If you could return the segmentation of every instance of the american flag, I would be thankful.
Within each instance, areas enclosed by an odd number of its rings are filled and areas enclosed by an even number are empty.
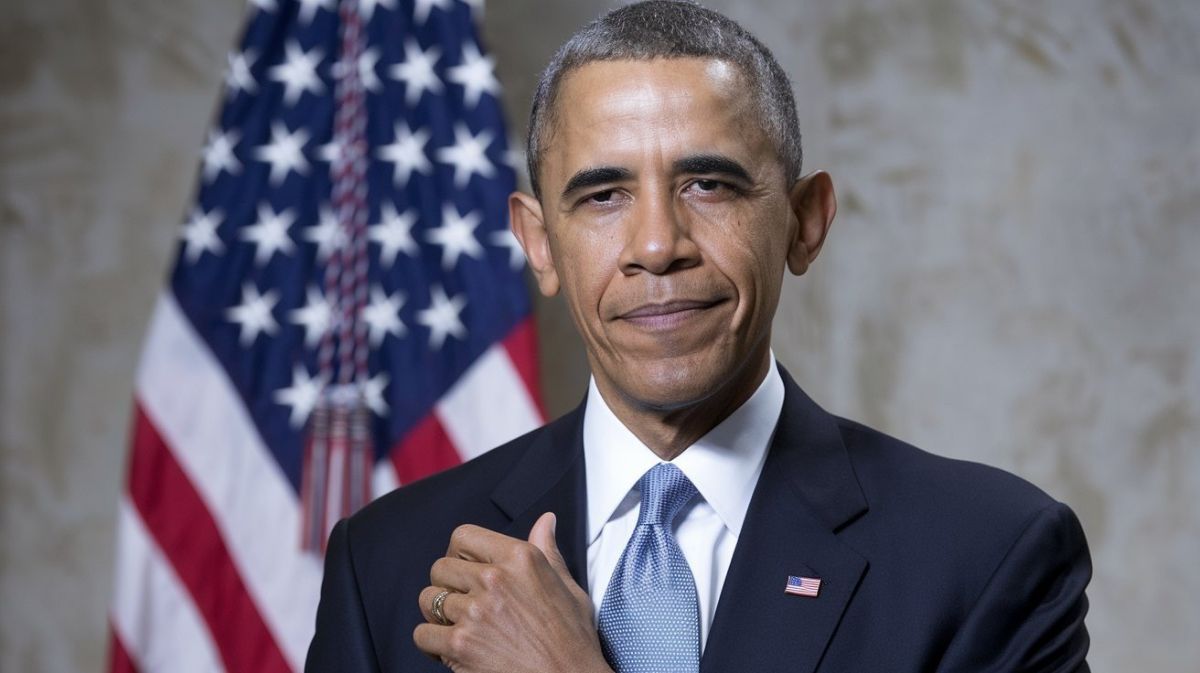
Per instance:
[[[523,257],[507,227],[506,197],[516,184],[492,64],[476,36],[480,0],[252,0],[240,45],[229,55],[223,102],[203,148],[195,203],[184,219],[177,260],[151,320],[137,379],[128,486],[119,507],[114,599],[111,611],[112,671],[299,671],[311,638],[321,576],[320,550],[331,524],[373,496],[462,461],[541,424],[531,309],[522,275]]]
[[[817,597],[819,593],[821,585],[821,580],[817,578],[788,576],[785,588],[785,593],[810,597]]]

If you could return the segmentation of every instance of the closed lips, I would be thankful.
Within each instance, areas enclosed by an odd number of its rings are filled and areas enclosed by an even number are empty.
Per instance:
[[[657,304],[647,304],[620,315],[619,317],[625,319],[649,318],[682,313],[688,311],[705,309],[714,306],[724,300],[717,299],[715,300],[678,300]]]
[[[690,300],[683,300],[669,301],[664,304],[649,304],[638,307],[631,311],[621,314],[617,318],[639,322],[656,322],[655,318],[661,319],[684,318],[688,313],[705,310],[714,307],[724,300],[720,299],[710,300]]]

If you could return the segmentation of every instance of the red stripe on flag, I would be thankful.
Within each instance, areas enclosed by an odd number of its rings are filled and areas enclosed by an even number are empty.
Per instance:
[[[401,484],[407,484],[440,471],[460,464],[462,459],[435,414],[431,412],[399,442],[393,447],[390,453]]]
[[[540,392],[539,375],[539,369],[537,357],[537,339],[534,321],[534,317],[530,316],[516,325],[503,342],[505,348],[524,384],[540,416],[545,419],[545,412]]]
[[[133,661],[120,638],[110,624],[110,652],[108,673],[137,673],[137,669]]]
[[[206,506],[139,403],[135,407],[135,420],[129,486],[130,496],[149,530],[176,572],[208,626],[226,669],[230,672],[269,672],[290,673],[290,668],[278,644],[259,613]]]

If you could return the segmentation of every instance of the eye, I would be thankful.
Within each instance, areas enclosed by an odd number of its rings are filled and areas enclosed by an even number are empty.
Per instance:
[[[607,187],[601,185],[590,188],[596,191],[582,191],[569,202],[569,207],[572,212],[578,211],[596,214],[608,213],[620,208],[628,201],[629,195],[620,187]]]
[[[695,196],[703,197],[707,199],[723,199],[732,197],[738,194],[739,190],[733,184],[718,179],[710,178],[697,178],[688,183],[685,189],[690,192]]]

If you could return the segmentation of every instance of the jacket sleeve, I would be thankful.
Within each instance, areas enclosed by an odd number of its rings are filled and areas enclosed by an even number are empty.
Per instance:
[[[1089,673],[1086,661],[1089,638],[1084,622],[1088,606],[1085,590],[1093,571],[1084,534],[1075,514],[1065,505],[1055,502],[1034,515],[995,570],[949,646],[937,670],[941,673]]]
[[[323,580],[316,620],[316,632],[308,650],[305,673],[379,673],[380,669],[375,654],[365,614],[349,541],[348,520],[342,520],[333,529],[327,547]]]

